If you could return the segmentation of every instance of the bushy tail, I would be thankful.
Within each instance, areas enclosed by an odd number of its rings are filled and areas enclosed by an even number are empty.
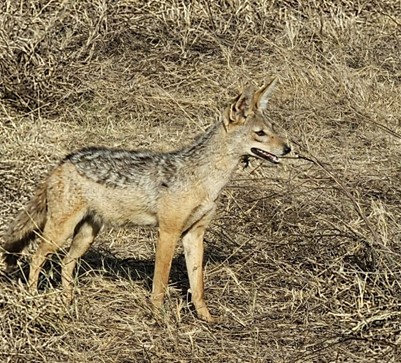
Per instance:
[[[42,231],[46,222],[47,206],[47,196],[46,198],[47,183],[45,182],[40,185],[32,199],[24,210],[20,212],[15,220],[10,226],[4,237],[5,243],[3,247],[4,251],[3,257],[7,270],[11,270],[17,263],[18,259],[25,248],[27,248],[34,239],[37,233],[38,232]]]

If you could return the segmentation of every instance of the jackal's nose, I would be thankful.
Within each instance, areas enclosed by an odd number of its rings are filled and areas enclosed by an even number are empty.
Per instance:
[[[284,148],[283,152],[283,156],[284,155],[288,154],[291,150],[291,146],[290,148],[287,144]]]

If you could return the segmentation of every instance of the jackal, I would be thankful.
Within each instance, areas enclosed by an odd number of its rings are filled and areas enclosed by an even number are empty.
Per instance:
[[[171,152],[163,153],[94,147],[86,148],[68,155],[59,163],[38,188],[35,195],[24,211],[20,213],[5,235],[4,260],[9,267],[16,264],[19,255],[39,233],[41,239],[40,243],[30,262],[29,288],[32,292],[36,291],[40,270],[48,254],[53,253],[72,237],[71,247],[62,261],[62,285],[66,301],[70,302],[73,296],[72,277],[77,260],[86,252],[103,225],[108,222],[120,225],[130,222],[139,225],[159,226],[159,233],[156,249],[155,266],[151,299],[155,307],[161,307],[167,285],[173,255],[178,239],[182,238],[193,303],[199,318],[209,321],[213,320],[204,300],[203,263],[203,239],[205,230],[212,218],[216,207],[216,201],[222,189],[227,183],[242,158],[250,156],[276,163],[291,150],[283,137],[275,133],[264,112],[277,80],[273,80],[270,84],[256,91],[251,87],[246,88],[221,114],[219,120],[189,146]]]

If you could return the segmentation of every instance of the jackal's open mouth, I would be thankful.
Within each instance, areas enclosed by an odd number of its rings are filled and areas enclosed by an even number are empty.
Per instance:
[[[251,152],[257,156],[261,158],[269,161],[276,164],[280,162],[279,158],[275,155],[263,150],[256,148],[251,148]]]

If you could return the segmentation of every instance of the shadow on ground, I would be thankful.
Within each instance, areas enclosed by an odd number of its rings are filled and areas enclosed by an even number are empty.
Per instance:
[[[123,258],[116,256],[111,250],[100,248],[92,248],[81,258],[77,265],[75,276],[78,280],[84,276],[93,275],[99,275],[109,280],[122,279],[139,282],[143,285],[145,289],[151,291],[155,262],[153,258],[149,259],[140,259],[133,257]],[[61,282],[61,262],[66,252],[60,252],[55,254],[47,260],[41,272],[38,289],[43,290],[60,286]],[[185,258],[183,254],[179,254],[173,260],[169,280],[177,289],[182,291],[182,295],[186,295],[189,288],[189,282],[186,269]],[[22,261],[17,269],[9,273],[0,273],[0,283],[15,283],[18,281],[27,284],[29,273],[29,266],[28,261]],[[205,256],[205,262],[211,260],[214,262],[220,262],[227,261],[227,257],[223,255],[221,250],[212,247],[207,249]]]

